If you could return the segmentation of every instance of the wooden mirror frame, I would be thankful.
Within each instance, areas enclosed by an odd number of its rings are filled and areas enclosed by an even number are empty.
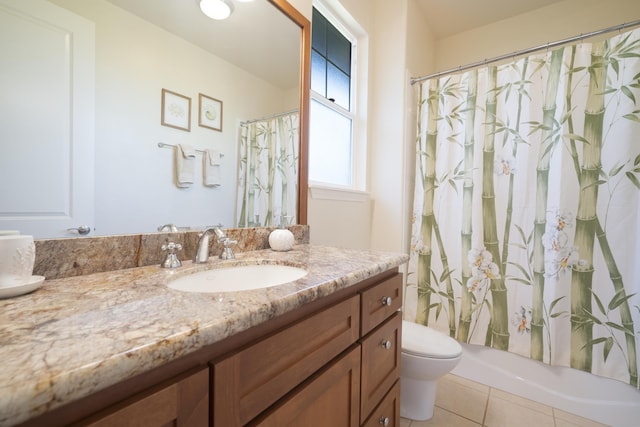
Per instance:
[[[299,167],[298,190],[298,209],[297,224],[306,225],[308,216],[308,153],[309,131],[310,87],[311,36],[311,22],[286,0],[269,0],[272,4],[301,28],[300,59],[300,91],[299,124]]]

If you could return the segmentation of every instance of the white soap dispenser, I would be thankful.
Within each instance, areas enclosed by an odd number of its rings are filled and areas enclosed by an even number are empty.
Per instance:
[[[289,230],[285,228],[285,222],[284,220],[288,217],[280,217],[281,219],[279,227],[271,232],[268,239],[271,249],[275,251],[288,251],[292,249],[295,240],[293,233]]]

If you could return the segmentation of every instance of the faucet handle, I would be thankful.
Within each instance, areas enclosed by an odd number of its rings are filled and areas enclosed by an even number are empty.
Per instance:
[[[236,244],[239,242],[236,240],[232,240],[227,237],[223,238],[222,238],[218,241],[220,242],[224,245],[222,253],[220,255],[220,259],[226,260],[227,259],[235,259],[235,255],[230,247],[231,244]]]
[[[168,242],[161,246],[162,251],[168,251],[168,252],[164,260],[161,264],[161,268],[176,268],[182,265],[181,261],[177,257],[176,251],[182,250],[182,246],[180,243]]]

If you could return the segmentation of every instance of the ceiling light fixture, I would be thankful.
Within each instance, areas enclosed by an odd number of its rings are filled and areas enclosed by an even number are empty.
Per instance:
[[[199,5],[202,12],[211,19],[220,20],[226,19],[230,16],[234,9],[233,3],[229,0],[199,0]]]

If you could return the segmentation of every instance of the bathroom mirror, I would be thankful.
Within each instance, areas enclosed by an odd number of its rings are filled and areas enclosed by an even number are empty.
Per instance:
[[[0,229],[15,229],[38,238],[79,237],[78,227],[90,226],[90,236],[155,232],[165,223],[192,230],[212,225],[235,227],[239,129],[241,123],[297,110],[299,117],[297,224],[307,223],[307,161],[310,22],[285,0],[234,1],[235,9],[226,21],[214,21],[201,14],[196,0],[0,0],[0,52],[14,65],[29,51],[43,59],[55,62],[51,68],[15,65],[0,85],[5,101],[0,101],[1,133],[0,179],[7,184],[0,191]],[[188,144],[197,150],[192,185],[181,189],[175,185],[173,145]],[[207,148],[221,153],[218,186],[204,186],[202,153]],[[179,126],[168,126],[162,121],[163,105],[174,100],[182,110]],[[32,34],[44,35],[45,44],[33,45]],[[214,105],[215,118],[202,108],[207,103]],[[63,58],[60,68],[55,68],[57,49]],[[60,25],[49,20],[62,20]]]

